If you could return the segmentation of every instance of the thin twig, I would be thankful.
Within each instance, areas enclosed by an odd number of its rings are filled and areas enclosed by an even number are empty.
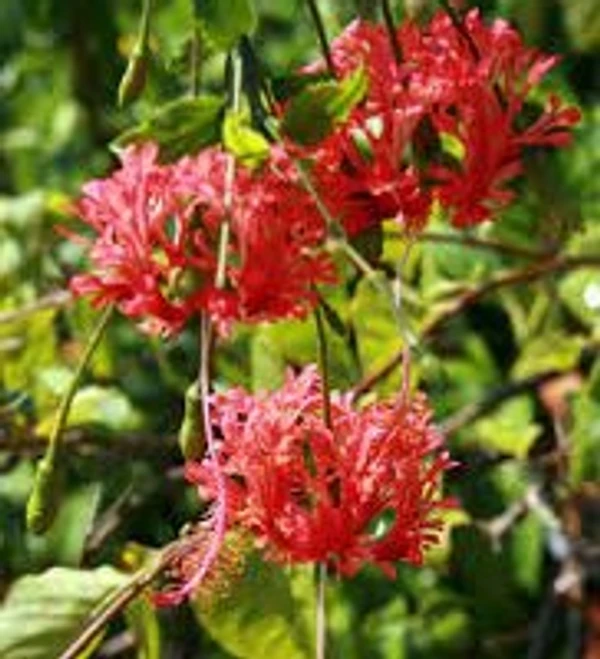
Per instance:
[[[61,400],[48,441],[48,446],[44,456],[37,464],[35,477],[32,489],[27,502],[26,515],[28,529],[36,533],[43,533],[50,527],[56,516],[60,489],[59,459],[61,444],[62,434],[68,418],[72,403],[79,386],[82,377],[107,327],[115,306],[111,304],[105,309],[93,330],[67,389]]]
[[[224,208],[224,218],[220,226],[217,273],[215,279],[215,286],[220,289],[224,288],[226,280],[227,252],[229,246],[231,226],[231,218],[233,202],[233,191],[235,179],[235,156],[230,153],[227,157],[225,175],[223,204]],[[232,81],[231,82],[231,110],[235,113],[240,112],[241,102],[242,80],[242,60],[238,52],[232,51],[230,56]]]
[[[200,31],[197,25],[194,25],[192,33],[190,56],[190,95],[194,98],[198,96],[199,92],[202,55],[201,50],[201,38]]]

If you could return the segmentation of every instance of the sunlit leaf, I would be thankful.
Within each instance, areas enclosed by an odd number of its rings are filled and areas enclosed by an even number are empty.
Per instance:
[[[104,387],[96,385],[89,385],[79,390],[73,400],[67,422],[67,427],[84,426],[94,425],[114,431],[122,431],[133,430],[139,427],[141,420],[139,415],[125,395],[117,387]],[[38,424],[37,431],[40,435],[49,435],[54,421],[54,413],[51,417],[44,419]]]
[[[532,445],[540,434],[542,429],[540,425],[534,422],[533,405],[529,398],[522,396],[506,402],[495,412],[478,421],[473,427],[474,441],[483,448],[520,458],[526,457]]]
[[[247,113],[236,113],[229,110],[225,116],[223,127],[223,141],[224,147],[234,155],[240,162],[249,167],[256,167],[265,161],[269,154],[270,148],[269,143],[263,135],[250,127],[249,117]]]
[[[119,136],[113,143],[113,147],[118,151],[129,144],[150,141],[156,142],[159,146],[161,159],[166,162],[174,160],[185,154],[193,153],[204,147],[219,142],[221,135],[220,119],[224,108],[224,102],[221,97],[207,95],[196,98],[182,98],[163,106],[150,118]]]
[[[551,332],[534,338],[524,346],[519,357],[512,370],[513,377],[517,379],[525,378],[546,371],[564,371],[574,367],[578,362],[583,342],[582,337]]]
[[[76,636],[83,622],[91,612],[104,598],[126,583],[127,576],[110,567],[102,567],[94,570],[76,570],[64,568],[53,568],[41,574],[23,577],[12,586],[0,609],[0,656],[4,659],[47,659],[58,656]]]
[[[284,657],[288,659],[311,659],[314,655],[310,622],[313,612],[305,610],[306,593],[312,592],[312,573],[308,570],[289,572],[271,563],[267,563],[257,559],[249,561],[242,579],[234,584],[228,596],[221,599],[217,598],[210,604],[194,604],[194,611],[202,625],[227,652],[239,659],[255,659],[259,657]]]

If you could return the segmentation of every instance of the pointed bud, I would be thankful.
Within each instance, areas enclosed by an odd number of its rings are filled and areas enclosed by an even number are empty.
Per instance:
[[[45,533],[53,523],[58,509],[58,505],[62,492],[62,478],[55,461],[46,456],[38,462],[33,488],[27,503],[26,514],[27,528],[34,533],[39,534]]]
[[[118,106],[121,107],[137,99],[141,94],[145,86],[150,58],[149,39],[149,32],[151,5],[150,0],[145,0],[140,23],[139,32],[136,42],[128,62],[126,70],[120,82],[118,90]]]
[[[147,75],[149,59],[149,53],[147,49],[138,50],[138,43],[129,60],[126,70],[121,79],[118,90],[118,106],[123,107],[135,100],[140,96],[145,86]]]
[[[182,454],[186,460],[198,460],[202,458],[204,454],[206,446],[204,427],[204,420],[202,411],[201,398],[196,383],[194,383],[187,389],[185,397],[184,416],[178,435],[178,441]]]

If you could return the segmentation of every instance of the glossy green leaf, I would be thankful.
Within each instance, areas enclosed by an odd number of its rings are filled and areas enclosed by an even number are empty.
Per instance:
[[[223,50],[233,47],[241,36],[252,34],[256,27],[257,19],[252,0],[194,0],[196,16],[200,23],[206,36],[210,41],[212,45]]]
[[[4,659],[47,659],[58,656],[76,636],[86,618],[107,596],[126,583],[127,576],[110,567],[103,567],[93,570],[76,570],[64,568],[53,568],[41,574],[23,577],[12,586],[0,609],[0,656]]]
[[[129,144],[150,141],[156,142],[159,146],[161,159],[166,162],[174,160],[186,154],[191,154],[209,145],[219,142],[221,135],[220,123],[224,105],[223,99],[217,96],[206,95],[196,98],[182,98],[163,106],[150,118],[119,136],[113,143],[113,148],[118,151]]]
[[[355,106],[362,101],[367,91],[368,82],[364,70],[360,68],[340,82],[319,82],[308,86],[296,96],[292,98],[283,117],[282,128],[285,134],[300,143],[309,145],[317,143],[329,134],[334,128],[336,124],[345,121]]]

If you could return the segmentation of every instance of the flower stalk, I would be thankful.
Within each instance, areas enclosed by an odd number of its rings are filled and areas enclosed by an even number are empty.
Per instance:
[[[81,378],[101,340],[107,327],[115,306],[109,305],[104,310],[88,341],[83,354],[77,366],[72,379],[61,401],[48,442],[48,447],[44,456],[38,463],[33,488],[27,503],[26,516],[28,529],[35,533],[42,534],[51,526],[58,510],[58,501],[60,493],[60,477],[59,463],[62,433],[66,424],[73,400],[78,389]]]

